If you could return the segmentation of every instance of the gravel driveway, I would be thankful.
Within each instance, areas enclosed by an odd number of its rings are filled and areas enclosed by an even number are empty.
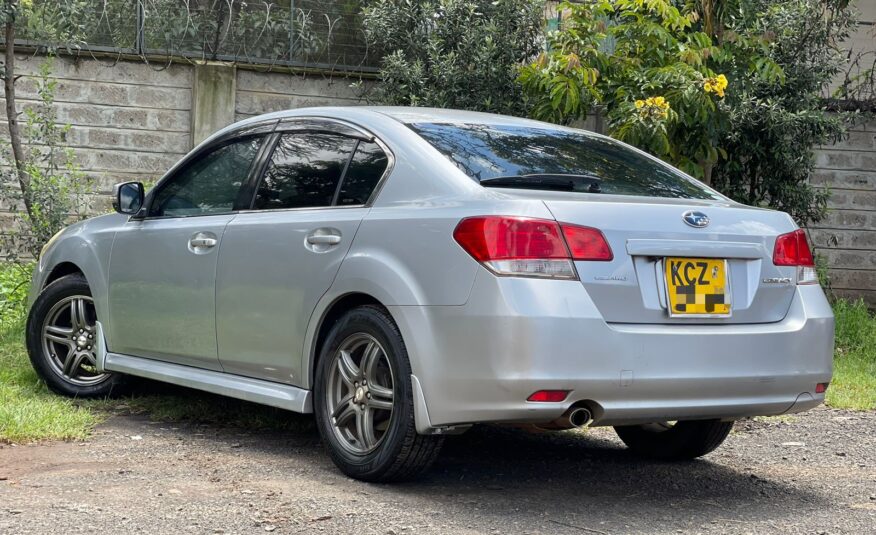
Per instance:
[[[0,533],[283,533],[309,532],[398,534],[431,533],[856,533],[876,533],[876,414],[820,409],[790,418],[740,422],[723,447],[703,460],[682,464],[644,462],[628,455],[610,429],[596,429],[585,433],[534,433],[513,429],[482,427],[450,440],[434,469],[420,482],[389,486],[358,483],[339,474],[324,454],[313,426],[303,416],[301,433],[249,432],[213,426],[156,424],[138,416],[116,416],[98,429],[88,442],[0,447]]]

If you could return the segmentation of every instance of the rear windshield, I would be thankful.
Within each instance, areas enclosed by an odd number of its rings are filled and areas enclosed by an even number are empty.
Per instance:
[[[586,180],[570,181],[572,191],[622,195],[699,199],[720,199],[722,198],[672,167],[642,155],[613,140],[576,131],[525,126],[453,123],[412,123],[408,126],[429,142],[471,177],[485,185],[503,185],[501,180],[488,181],[500,177],[520,177],[526,175],[575,175]],[[594,191],[592,181],[598,182],[598,188]]]

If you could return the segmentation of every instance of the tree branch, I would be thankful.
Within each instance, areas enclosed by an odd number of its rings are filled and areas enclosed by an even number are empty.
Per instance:
[[[17,0],[8,0],[5,27],[5,60],[4,83],[5,103],[10,140],[18,178],[26,211],[29,216],[33,215],[31,203],[30,186],[30,179],[25,169],[25,157],[22,145],[20,128],[16,104],[15,81],[15,15],[18,9]]]

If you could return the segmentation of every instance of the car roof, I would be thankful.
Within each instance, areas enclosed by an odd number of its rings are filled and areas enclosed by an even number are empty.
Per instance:
[[[328,106],[326,107],[310,107],[284,110],[251,117],[228,126],[218,132],[211,137],[253,124],[265,121],[301,117],[318,117],[348,120],[353,116],[360,120],[366,115],[389,117],[403,124],[420,123],[454,123],[512,125],[557,129],[566,129],[562,126],[518,117],[479,112],[439,108],[382,106]]]

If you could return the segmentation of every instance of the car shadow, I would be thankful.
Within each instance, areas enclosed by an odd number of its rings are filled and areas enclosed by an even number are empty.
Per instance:
[[[816,489],[808,489],[768,474],[751,452],[738,448],[733,434],[719,450],[701,459],[685,462],[657,462],[640,459],[628,452],[610,429],[601,428],[587,431],[539,432],[531,429],[486,425],[476,426],[463,435],[447,437],[442,452],[431,470],[415,481],[390,485],[360,484],[384,496],[400,499],[414,495],[433,505],[436,511],[452,512],[459,518],[496,519],[496,523],[518,518],[523,526],[541,525],[543,529],[566,531],[594,531],[593,525],[603,525],[606,532],[662,531],[686,522],[689,527],[759,520],[766,522],[791,515],[804,504],[807,511],[828,505],[829,500]],[[137,391],[148,396],[169,396],[170,403],[186,403],[189,416],[201,406],[212,407],[231,419],[182,417],[180,432],[205,432],[219,441],[231,440],[242,443],[236,451],[245,455],[246,450],[276,458],[281,467],[294,450],[296,462],[313,463],[321,477],[332,479],[340,477],[322,447],[311,416],[300,415],[183,388],[146,382]],[[146,406],[140,415],[161,419]],[[244,419],[251,425],[239,426]],[[241,432],[250,439],[240,440]]]

